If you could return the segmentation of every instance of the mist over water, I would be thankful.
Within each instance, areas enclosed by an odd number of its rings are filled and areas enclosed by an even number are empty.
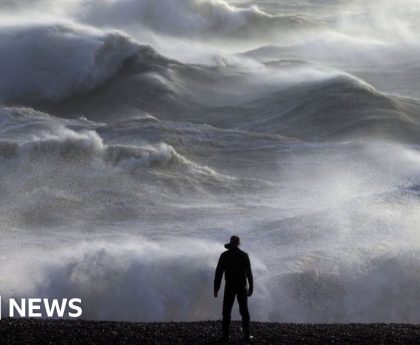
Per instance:
[[[249,301],[252,320],[291,322],[420,322],[420,212],[420,81],[419,6],[417,1],[369,1],[229,1],[217,0],[3,1],[0,5],[0,223],[1,295],[5,297],[81,297],[86,319],[148,321],[219,319],[222,301],[212,297],[213,271],[225,243],[233,232],[241,237],[244,250],[250,254],[255,275],[255,293]]]

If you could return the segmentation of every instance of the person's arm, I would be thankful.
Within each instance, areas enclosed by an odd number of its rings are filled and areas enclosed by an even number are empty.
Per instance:
[[[250,260],[248,255],[245,257],[247,258],[246,263],[247,267],[246,271],[246,275],[248,280],[249,289],[248,290],[248,296],[251,296],[253,292],[253,275]]]
[[[215,273],[214,284],[214,296],[217,297],[217,294],[220,288],[223,275],[224,271],[224,264],[223,255],[221,255],[218,262]]]

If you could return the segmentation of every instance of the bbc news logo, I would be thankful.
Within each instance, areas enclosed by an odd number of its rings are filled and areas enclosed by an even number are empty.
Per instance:
[[[0,295],[0,318],[6,315],[11,318],[19,317],[32,318],[76,318],[81,317],[83,312],[82,305],[82,300],[79,298],[73,298],[69,299],[65,298],[61,299],[35,298],[21,298],[17,299],[13,298],[3,299]]]

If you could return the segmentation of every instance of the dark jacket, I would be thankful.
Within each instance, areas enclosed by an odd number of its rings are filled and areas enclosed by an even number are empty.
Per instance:
[[[248,278],[248,290],[251,294],[253,290],[253,278],[250,261],[248,254],[237,247],[234,247],[222,253],[219,259],[215,274],[214,285],[214,290],[219,291],[221,284],[223,273],[225,273],[226,288],[246,288]]]

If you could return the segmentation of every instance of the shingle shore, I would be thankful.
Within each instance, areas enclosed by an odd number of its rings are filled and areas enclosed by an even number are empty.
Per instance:
[[[44,344],[72,344],[76,345],[90,344],[106,345],[151,344],[161,345],[184,344],[220,344],[220,321],[151,323],[107,322],[86,321],[54,320],[3,319],[0,323],[0,344],[17,344],[21,345]],[[305,324],[289,324],[252,322],[252,333],[255,337],[251,343],[258,344],[279,344],[325,345],[334,344],[339,345],[352,344],[357,345],[392,344],[420,344],[420,325],[392,324],[323,324],[319,325]],[[243,344],[239,322],[232,322],[231,344]]]

